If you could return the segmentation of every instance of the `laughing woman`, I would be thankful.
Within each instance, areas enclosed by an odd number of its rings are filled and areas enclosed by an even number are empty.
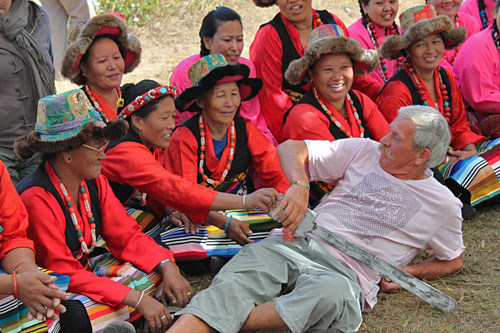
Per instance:
[[[177,110],[197,112],[197,114],[181,125],[173,134],[170,146],[165,157],[166,167],[174,173],[218,192],[235,193],[241,194],[245,203],[254,190],[250,169],[259,175],[263,186],[273,188],[282,193],[288,189],[289,185],[281,170],[275,147],[268,141],[252,122],[239,116],[237,112],[241,103],[255,96],[262,86],[262,80],[249,77],[249,68],[242,64],[229,65],[222,54],[204,56],[190,67],[189,72],[192,87],[184,91],[176,100]],[[278,226],[260,214],[249,218],[250,229],[236,216],[228,216],[213,212],[208,215],[205,224],[216,226],[218,230],[209,230],[208,235],[204,228],[202,237],[208,237],[207,248],[203,248],[204,241],[198,244],[183,245],[187,248],[185,253],[194,257],[184,259],[197,259],[212,255],[232,256],[240,248],[236,243],[242,245],[264,238],[271,227]],[[217,244],[230,244],[227,246],[211,246],[214,236],[212,232],[216,232]],[[171,238],[172,249],[180,248]],[[235,242],[229,243],[222,230]],[[250,211],[252,207],[245,204],[243,208]],[[251,229],[258,231],[252,235]],[[256,216],[257,222],[251,219]]]
[[[394,34],[399,34],[400,29],[395,22],[399,7],[399,0],[358,0],[362,17],[348,28],[351,37],[357,40],[363,48],[377,50],[387,37]],[[404,58],[400,58],[392,60],[381,57],[378,66],[370,75],[382,84],[383,84],[395,74],[403,64]]]
[[[24,159],[34,152],[41,152],[45,161],[37,170],[18,184],[17,189],[30,217],[28,236],[34,241],[37,261],[43,267],[68,275],[70,279],[68,291],[75,294],[71,299],[83,303],[90,319],[93,332],[99,332],[107,323],[119,320],[134,321],[143,315],[152,331],[166,328],[171,321],[170,314],[162,304],[153,297],[161,291],[163,299],[176,300],[181,307],[188,302],[192,292],[189,283],[183,278],[173,260],[172,252],[156,244],[153,239],[143,233],[135,221],[130,217],[114,195],[106,178],[101,175],[101,161],[105,159],[104,150],[109,140],[126,134],[126,122],[117,119],[105,125],[97,110],[93,108],[82,90],[77,89],[60,95],[49,96],[40,100],[35,131],[17,140],[14,148],[18,155]],[[99,236],[105,241],[110,253],[98,245]]]
[[[458,46],[465,38],[466,33],[463,27],[453,28],[453,23],[448,16],[438,16],[431,5],[412,7],[401,14],[401,25],[405,32],[402,36],[391,36],[382,45],[381,52],[385,57],[395,58],[406,54],[407,61],[404,68],[397,73],[385,86],[377,100],[377,104],[389,123],[393,120],[401,107],[414,104],[433,106],[448,120],[452,137],[450,149],[440,168],[450,190],[466,204],[476,205],[495,196],[500,193],[500,185],[494,169],[498,167],[493,157],[500,149],[497,145],[500,140],[488,141],[473,132],[467,122],[465,108],[458,87],[452,74],[438,65],[445,49],[452,49]]]

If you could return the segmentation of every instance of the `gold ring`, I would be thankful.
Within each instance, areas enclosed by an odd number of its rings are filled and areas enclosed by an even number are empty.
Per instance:
[[[191,294],[192,293],[188,291],[187,294],[187,296],[190,296]]]
[[[160,320],[166,319],[166,315],[164,315],[160,317]]]

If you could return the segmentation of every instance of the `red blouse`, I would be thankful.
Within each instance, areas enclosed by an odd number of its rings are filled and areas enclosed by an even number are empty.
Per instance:
[[[7,253],[12,250],[18,248],[28,248],[34,251],[33,242],[26,237],[26,234],[28,226],[28,214],[11,180],[10,176],[6,167],[2,161],[0,161],[0,224],[3,230],[0,234],[2,238],[0,241],[0,261],[3,260]]]
[[[258,129],[251,121],[245,119],[247,139],[247,143],[251,156],[251,161],[253,168],[260,177],[260,181],[264,187],[274,188],[284,194],[290,185],[281,170],[277,153],[275,148],[272,144]],[[176,174],[195,182],[197,181],[199,167],[198,152],[198,142],[193,134],[187,127],[181,126],[174,133],[171,138],[170,148],[165,153],[164,164],[166,168]],[[206,140],[206,146],[205,161],[208,168],[212,172],[211,179],[220,179],[225,169],[229,154],[229,145],[227,145],[222,154],[220,161],[216,158],[210,132],[207,125],[205,126]]]
[[[305,103],[295,105],[289,113],[283,129],[285,139],[302,140],[322,140],[335,141],[336,139],[330,131],[331,120],[314,106]],[[389,133],[389,125],[375,103],[367,96],[360,92],[356,91],[355,92],[359,99],[363,109],[363,119],[374,140],[378,141],[384,136]],[[326,101],[322,99],[322,102],[331,110],[333,115],[345,128],[349,128],[353,137],[360,137],[359,128],[352,113],[348,113],[349,122],[346,121],[343,116],[339,114],[337,110]]]
[[[98,302],[113,306],[118,306],[132,289],[107,277],[100,277],[93,273],[84,269],[82,265],[72,254],[66,243],[65,237],[66,221],[62,207],[58,203],[56,198],[42,187],[35,186],[25,190],[20,196],[23,201],[30,216],[30,224],[28,230],[29,237],[34,240],[36,251],[36,261],[42,267],[68,275],[70,279],[68,291],[85,295]],[[134,219],[129,215],[115,196],[106,178],[101,175],[96,181],[98,190],[101,215],[101,222],[100,233],[114,257],[120,261],[129,262],[148,273],[152,271],[162,260],[173,257],[173,252],[155,243],[153,239],[142,232],[140,227]],[[79,195],[79,209],[76,214],[85,241],[88,245],[91,240],[90,226],[86,214],[83,201]],[[57,177],[52,169],[48,166],[47,171],[51,180],[61,197],[64,198]]]
[[[287,93],[281,90],[283,81],[282,64],[282,56],[283,52],[281,40],[276,30],[270,23],[262,27],[258,30],[254,40],[250,47],[250,59],[254,62],[258,77],[263,79],[263,86],[259,94],[259,98],[262,112],[268,124],[271,131],[279,142],[283,142],[282,127],[283,117],[286,111],[292,106],[292,102]],[[292,23],[280,14],[283,22],[298,54],[302,57],[305,49],[300,38],[300,33]],[[343,22],[341,26],[346,36],[350,36]],[[338,23],[342,21],[338,17],[331,13]],[[316,21],[312,24],[316,25]]]
[[[130,185],[142,193],[147,193],[149,205],[156,215],[162,218],[165,214],[164,207],[168,206],[185,213],[196,223],[202,223],[206,218],[210,208],[218,192],[216,192],[185,179],[165,169],[159,161],[160,150],[155,149],[153,153],[143,144],[136,142],[122,142],[108,151],[106,155],[106,160],[102,161],[102,172],[109,180],[117,183]]]
[[[452,92],[448,92],[452,99],[452,103],[450,131],[452,136],[451,143],[454,149],[461,149],[466,145],[470,143],[478,144],[485,138],[477,134],[472,131],[466,118],[466,113],[462,97],[457,85],[454,77],[449,70],[445,69],[450,81]],[[389,123],[397,117],[398,111],[401,107],[408,106],[413,104],[410,91],[404,83],[400,81],[391,81],[386,86],[376,100],[378,106]],[[436,68],[434,76],[434,81],[437,98],[437,103],[439,106],[439,110],[443,115],[443,99],[441,91],[439,87],[440,85],[439,75]],[[435,103],[427,88],[424,83],[424,88],[426,92],[425,101],[431,106],[435,106]],[[410,76],[415,84],[413,76]]]

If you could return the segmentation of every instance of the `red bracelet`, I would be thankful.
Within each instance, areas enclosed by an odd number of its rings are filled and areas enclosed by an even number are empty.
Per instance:
[[[18,297],[18,287],[16,275],[16,270],[12,271],[13,288],[13,295],[16,300]]]

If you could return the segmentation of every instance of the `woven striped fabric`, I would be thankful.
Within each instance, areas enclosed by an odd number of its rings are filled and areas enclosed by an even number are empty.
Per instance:
[[[159,298],[161,294],[161,275],[154,271],[149,274],[145,273],[128,263],[121,262],[114,258],[109,252],[100,256],[90,259],[88,266],[89,270],[100,276],[108,277],[133,289],[140,291],[144,291],[149,296]],[[125,306],[112,307],[101,303],[96,302],[88,297],[80,294],[72,294],[70,299],[81,301],[85,307],[89,316],[92,326],[93,332],[101,332],[111,322],[120,320],[133,322],[141,317],[141,314],[135,309]]]
[[[162,223],[151,213],[147,212],[147,211],[129,207],[125,207],[129,215],[134,218],[141,228],[143,232],[154,238],[158,237],[162,229]]]
[[[10,295],[0,295],[0,332],[22,332],[26,333],[45,332],[58,332],[60,328],[59,321],[50,320],[41,322],[35,319],[31,320],[28,320],[28,309],[17,299]],[[50,275],[57,277],[56,284],[61,290],[66,291],[69,283],[69,279],[68,276],[60,274],[44,269],[39,269],[42,271]],[[0,269],[0,274],[6,274],[1,268]]]
[[[185,233],[184,228],[170,225],[161,233],[161,240],[162,244],[172,250],[177,261],[196,260],[207,258],[209,256],[221,256],[230,258],[236,254],[242,247],[227,237],[224,231],[214,226],[201,226],[199,232],[194,235]],[[267,214],[262,211],[258,210],[248,212],[241,210],[226,210],[223,214],[236,218],[245,224],[253,233],[249,238],[257,242],[265,238],[273,228],[282,227],[279,223],[270,218]]]
[[[460,186],[468,191],[471,195],[471,205],[473,206],[492,198],[500,193],[500,138],[484,142],[477,146],[478,155],[469,158],[465,160],[461,160],[451,163],[441,165],[439,168],[445,179],[450,178],[456,181]]]

